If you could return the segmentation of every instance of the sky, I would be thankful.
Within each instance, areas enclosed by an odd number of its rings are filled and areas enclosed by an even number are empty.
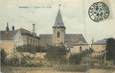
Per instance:
[[[109,6],[110,10],[110,15],[108,19],[102,21],[97,23],[98,22],[94,22],[89,18],[88,11],[89,7],[95,2],[100,1],[98,0],[0,0],[0,30],[5,30],[6,24],[8,22],[10,28],[10,30],[13,25],[15,26],[15,29],[24,28],[28,30],[32,31],[32,24],[36,24],[36,31],[37,35],[42,34],[47,34],[52,33],[52,27],[54,24],[57,13],[59,8],[59,4],[61,4],[60,10],[61,10],[62,15],[63,19],[66,29],[66,33],[79,34],[79,33],[83,34],[87,41],[91,43],[92,37],[95,41],[98,40],[106,38],[113,37],[115,38],[115,4],[115,0],[108,0],[108,3],[107,0],[102,0]],[[27,8],[20,8],[22,7],[29,7]]]

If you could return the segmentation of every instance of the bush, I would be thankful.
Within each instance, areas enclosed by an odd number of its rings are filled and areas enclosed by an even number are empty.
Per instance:
[[[29,45],[22,45],[24,46],[20,46],[16,47],[16,50],[19,52],[27,52],[34,53],[42,51],[40,47],[36,47]]]
[[[75,55],[71,55],[69,59],[69,62],[72,64],[80,64],[81,60],[81,55],[79,54],[73,54]]]

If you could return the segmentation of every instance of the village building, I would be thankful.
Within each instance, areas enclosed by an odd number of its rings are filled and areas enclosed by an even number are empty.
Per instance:
[[[99,40],[93,43],[92,46],[93,52],[91,56],[92,58],[92,62],[97,63],[103,64],[106,60],[106,48],[107,44],[106,39],[101,39],[103,40]]]
[[[0,48],[3,48],[7,54],[8,55],[15,52],[15,48],[20,46],[29,45],[30,45],[37,48],[39,47],[39,42],[40,38],[34,33],[22,28],[15,30],[15,28],[13,25],[12,30],[9,29],[8,22],[7,25],[6,30],[2,31],[0,31]]]

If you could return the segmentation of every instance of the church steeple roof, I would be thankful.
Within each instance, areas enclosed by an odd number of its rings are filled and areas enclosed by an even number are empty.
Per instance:
[[[55,23],[53,27],[64,27],[65,28],[62,17],[61,12],[59,7],[58,13],[56,17]]]

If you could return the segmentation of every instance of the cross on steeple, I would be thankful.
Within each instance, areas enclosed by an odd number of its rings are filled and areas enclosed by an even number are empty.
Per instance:
[[[59,10],[61,6],[61,5],[60,3],[59,6]]]

